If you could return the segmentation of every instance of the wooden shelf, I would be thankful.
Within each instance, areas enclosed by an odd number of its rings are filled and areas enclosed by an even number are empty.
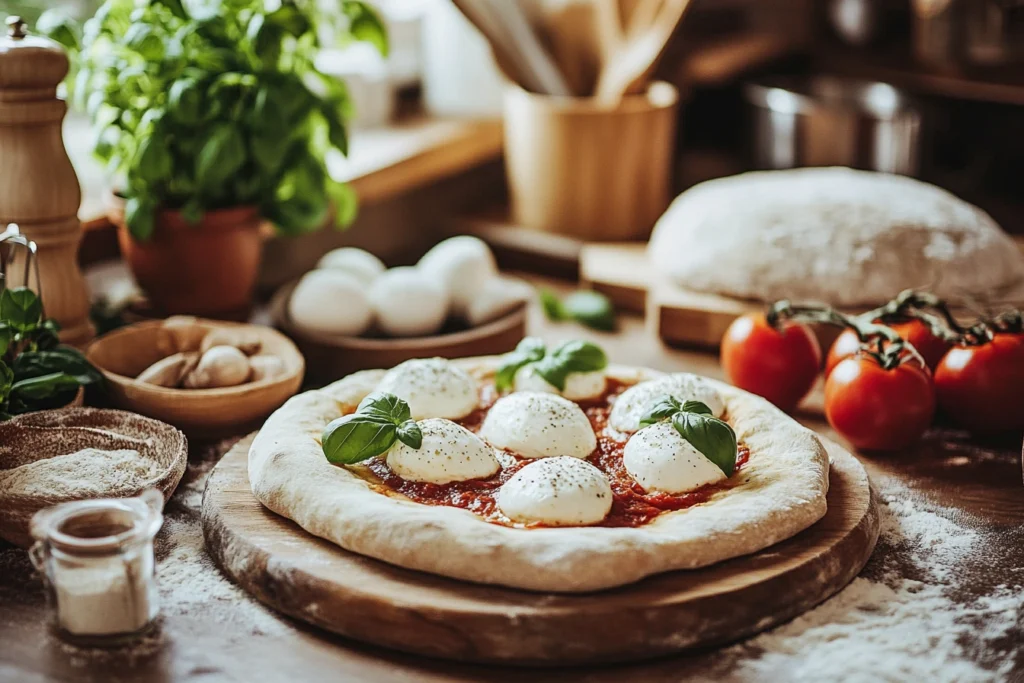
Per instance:
[[[416,188],[451,176],[500,157],[503,145],[501,121],[437,119],[419,113],[402,118],[388,128],[360,130],[353,132],[349,158],[330,159],[329,168],[332,176],[351,184],[363,205],[382,202]],[[87,229],[105,224],[104,194],[110,185],[105,172],[91,154],[92,134],[87,117],[70,112],[64,126],[65,143],[83,188],[83,200],[79,215]]]
[[[799,42],[786,35],[754,32],[735,35],[696,45],[684,55],[676,72],[676,82],[692,86],[719,86],[730,82],[755,68],[797,52],[802,47]]]
[[[916,62],[911,55],[903,51],[888,51],[878,52],[843,49],[822,51],[814,57],[819,69],[850,77],[884,81],[913,93],[1001,104],[1024,106],[1024,69],[1007,67],[1002,68],[934,67]]]

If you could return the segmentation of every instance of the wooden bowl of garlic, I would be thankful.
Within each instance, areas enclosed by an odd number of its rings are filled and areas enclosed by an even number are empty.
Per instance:
[[[141,322],[113,331],[93,341],[86,350],[86,357],[105,375],[109,397],[115,406],[172,424],[192,437],[215,438],[244,433],[259,426],[266,417],[299,390],[305,371],[305,359],[291,340],[270,327],[177,316],[166,320]]]

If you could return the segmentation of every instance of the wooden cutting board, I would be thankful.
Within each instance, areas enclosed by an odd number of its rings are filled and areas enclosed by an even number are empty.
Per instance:
[[[461,661],[494,662],[517,665],[634,660],[716,645],[746,637],[798,615],[838,592],[863,568],[875,545],[879,530],[877,498],[860,463],[840,447],[823,439],[832,459],[828,512],[822,520],[798,535],[764,551],[699,570],[663,574],[623,588],[583,595],[545,594],[472,584],[407,570],[349,552],[305,532],[294,523],[265,509],[250,493],[246,467],[252,436],[242,440],[222,459],[210,476],[202,504],[202,520],[207,549],[221,569],[254,597],[285,614],[353,639],[412,653]]]
[[[764,310],[764,302],[737,299],[685,289],[657,275],[646,256],[647,243],[639,242],[588,244],[581,246],[579,271],[581,284],[608,295],[620,310],[645,314],[650,328],[667,344],[717,348],[727,328],[735,318],[747,312]],[[828,348],[837,335],[837,329],[827,326],[814,326],[823,348]],[[1024,236],[1014,236],[1015,243],[1024,251]],[[858,314],[861,310],[847,310]]]

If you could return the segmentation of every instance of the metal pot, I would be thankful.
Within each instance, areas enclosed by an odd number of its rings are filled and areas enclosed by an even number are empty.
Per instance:
[[[783,78],[746,85],[744,94],[754,108],[753,155],[756,166],[765,169],[779,169],[809,166],[843,166],[915,176],[918,170],[921,115],[897,89],[885,83],[857,81],[827,77],[810,78]]]

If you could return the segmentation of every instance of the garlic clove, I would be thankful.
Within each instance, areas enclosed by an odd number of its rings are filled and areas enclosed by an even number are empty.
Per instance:
[[[198,364],[184,379],[183,387],[193,389],[203,389],[228,387],[240,385],[248,381],[251,370],[248,358],[237,348],[225,345],[212,347],[203,354]]]
[[[193,352],[181,352],[166,357],[150,366],[137,376],[137,381],[148,384],[169,388],[175,388],[179,386],[187,375],[196,367],[200,359],[200,354]]]

